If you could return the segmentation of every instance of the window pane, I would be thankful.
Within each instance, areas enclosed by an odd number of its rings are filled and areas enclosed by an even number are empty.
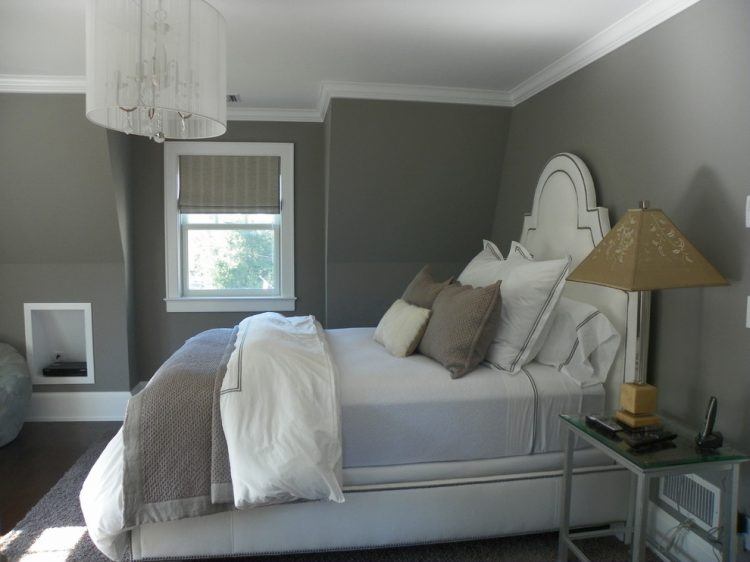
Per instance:
[[[280,220],[280,215],[266,214],[227,214],[221,213],[213,214],[191,213],[181,215],[183,223],[190,224],[279,224]]]
[[[188,274],[187,287],[189,291],[210,290],[222,291],[253,290],[276,292],[276,282],[275,259],[276,254],[274,230],[188,229],[186,233],[187,239],[187,258]]]

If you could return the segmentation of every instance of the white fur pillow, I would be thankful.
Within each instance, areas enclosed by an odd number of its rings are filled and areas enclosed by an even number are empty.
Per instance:
[[[376,329],[374,336],[374,340],[385,347],[390,354],[399,357],[406,357],[414,352],[423,336],[431,313],[429,309],[419,307],[408,303],[398,298],[383,316]]]

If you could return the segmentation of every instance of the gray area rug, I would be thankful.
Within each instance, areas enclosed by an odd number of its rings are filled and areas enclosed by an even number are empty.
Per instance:
[[[92,446],[36,505],[12,531],[0,539],[0,561],[3,554],[12,562],[23,559],[33,562],[42,561],[81,561],[104,562],[108,560],[94,546],[84,529],[84,521],[77,498],[85,477],[107,443],[103,442]],[[557,535],[553,533],[541,534],[485,540],[356,551],[247,558],[255,562],[265,559],[277,562],[455,562],[461,561],[496,562],[550,562],[557,559]],[[615,562],[628,560],[628,548],[614,538],[603,538],[579,542],[591,560]],[[650,551],[647,560],[654,561],[658,560]]]

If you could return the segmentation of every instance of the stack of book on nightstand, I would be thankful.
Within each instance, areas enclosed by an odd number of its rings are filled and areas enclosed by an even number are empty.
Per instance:
[[[663,426],[660,419],[656,425],[646,425],[635,428],[620,423],[617,417],[602,415],[586,415],[586,423],[612,439],[624,441],[632,449],[636,451],[650,450],[661,447],[672,446],[668,444],[678,436]]]

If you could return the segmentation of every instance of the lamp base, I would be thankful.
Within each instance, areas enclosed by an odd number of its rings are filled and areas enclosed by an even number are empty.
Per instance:
[[[657,388],[649,384],[627,383],[621,385],[620,394],[620,408],[632,414],[650,414],[657,410]]]
[[[658,415],[650,413],[640,414],[636,414],[623,410],[616,411],[615,417],[617,421],[632,429],[636,429],[649,426],[660,426],[662,422]]]

